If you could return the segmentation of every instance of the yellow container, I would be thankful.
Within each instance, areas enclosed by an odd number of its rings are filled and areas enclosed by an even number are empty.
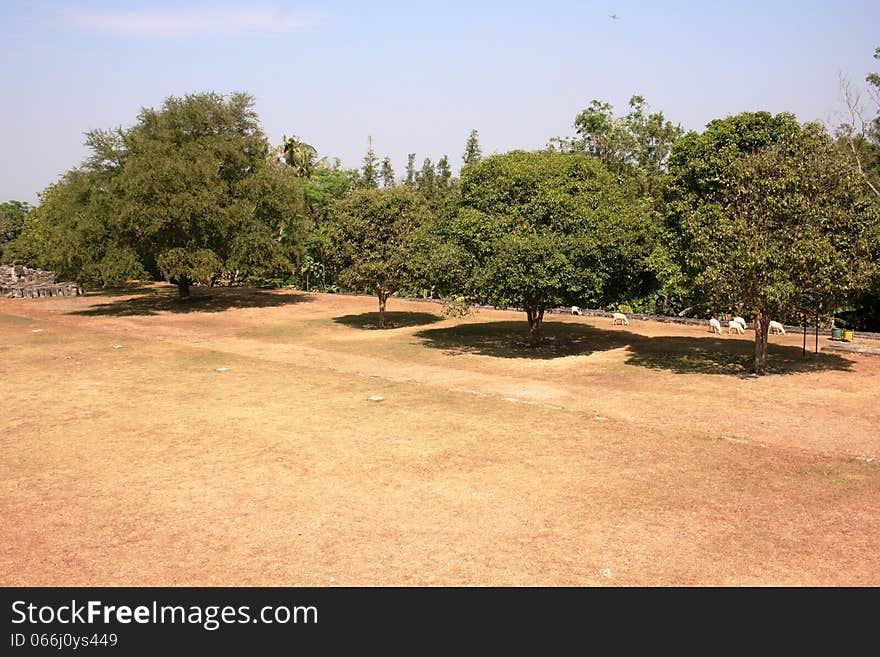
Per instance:
[[[852,330],[844,330],[843,335],[843,340],[846,341],[850,341],[850,342],[854,340],[854,331]]]

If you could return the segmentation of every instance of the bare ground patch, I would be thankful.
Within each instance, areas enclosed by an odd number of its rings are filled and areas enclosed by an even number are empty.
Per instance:
[[[376,299],[286,292],[210,291],[219,296],[203,311],[176,312],[163,287],[122,296],[0,301],[0,329],[7,410],[0,424],[0,511],[7,527],[0,542],[0,583],[7,585],[269,585],[522,584],[527,585],[880,584],[874,563],[880,534],[880,449],[877,381],[880,359],[858,356],[798,361],[798,336],[773,337],[779,375],[746,379],[724,359],[749,350],[752,336],[714,338],[696,328],[636,322],[624,330],[587,318],[550,318],[548,350],[538,357],[517,350],[516,333],[526,334],[523,316],[488,310],[463,320],[444,320],[431,305],[390,300],[389,311],[426,316],[386,332],[336,320],[341,317],[370,318]],[[678,366],[694,349],[701,366]]]

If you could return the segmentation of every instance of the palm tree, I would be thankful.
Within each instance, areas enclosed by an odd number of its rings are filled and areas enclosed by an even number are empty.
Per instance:
[[[317,156],[317,150],[312,146],[302,141],[298,137],[294,136],[288,139],[285,139],[282,145],[283,157],[288,166],[292,167],[297,175],[303,177],[310,177],[315,167]]]

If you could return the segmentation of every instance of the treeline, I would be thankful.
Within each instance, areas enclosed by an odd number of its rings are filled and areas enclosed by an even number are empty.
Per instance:
[[[877,328],[880,287],[880,118],[841,127],[833,136],[820,124],[801,124],[791,114],[744,113],[711,122],[702,133],[686,133],[635,95],[624,114],[596,100],[574,118],[574,135],[550,139],[546,150],[483,156],[475,130],[463,145],[461,176],[454,177],[448,155],[421,161],[409,154],[405,174],[397,176],[389,158],[376,155],[371,139],[360,169],[347,169],[296,136],[273,148],[262,132],[249,95],[207,93],[167,99],[160,109],[143,109],[132,128],[87,133],[88,159],[42,193],[38,207],[10,203],[0,206],[4,259],[20,259],[91,287],[109,287],[133,279],[163,279],[176,283],[183,298],[192,284],[282,286],[325,291],[368,291],[377,295],[383,316],[386,299],[396,293],[450,299],[463,307],[476,301],[526,311],[531,344],[539,343],[544,310],[562,304],[630,311],[701,316],[730,312],[756,322],[756,370],[762,371],[769,319],[795,321],[802,313],[832,315],[863,328]]]

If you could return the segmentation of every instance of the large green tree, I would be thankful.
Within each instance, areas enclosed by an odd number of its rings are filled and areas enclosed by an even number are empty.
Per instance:
[[[414,277],[412,254],[415,236],[420,227],[431,220],[430,209],[419,195],[403,187],[394,187],[389,189],[357,190],[334,204],[327,230],[331,254],[343,285],[356,290],[369,289],[377,295],[379,306],[379,322],[381,327],[385,327],[385,312],[387,299],[399,290],[412,284]]]
[[[653,226],[649,220],[646,200],[633,200],[616,178],[598,160],[579,153],[533,152],[517,151],[490,157],[465,167],[461,177],[461,209],[443,230],[470,255],[473,263],[470,292],[477,300],[503,307],[520,307],[526,312],[529,325],[528,340],[532,346],[539,344],[545,309],[561,304],[606,304],[639,293],[648,276],[643,262],[652,248]]]
[[[129,237],[141,249],[149,267],[153,258],[161,274],[178,284],[180,296],[188,296],[190,284],[227,268],[237,278],[255,265],[247,260],[255,253],[261,254],[262,274],[290,272],[290,264],[275,238],[280,234],[295,235],[298,218],[289,201],[299,187],[287,169],[270,166],[265,157],[269,146],[260,128],[251,95],[236,93],[227,98],[213,93],[168,98],[159,110],[143,109],[137,124],[124,135],[125,155],[118,178],[121,192],[120,213]]]
[[[766,367],[768,329],[771,319],[783,319],[819,303],[830,310],[867,284],[876,270],[878,207],[824,129],[816,124],[800,125],[791,114],[745,113],[711,122],[702,134],[690,133],[675,146],[670,162],[671,183],[668,189],[668,245],[679,272],[710,305],[719,310],[732,309],[755,319],[754,372],[763,373]]]
[[[300,249],[302,217],[302,186],[293,170],[268,157],[269,147],[261,130],[249,95],[204,93],[166,99],[160,109],[144,108],[132,128],[87,133],[91,157],[44,192],[41,203],[30,226],[16,242],[16,247],[39,265],[47,265],[63,275],[87,284],[112,285],[146,272],[160,274],[178,285],[180,296],[187,297],[192,282],[206,282],[224,273],[232,280],[276,281],[289,274]]]

